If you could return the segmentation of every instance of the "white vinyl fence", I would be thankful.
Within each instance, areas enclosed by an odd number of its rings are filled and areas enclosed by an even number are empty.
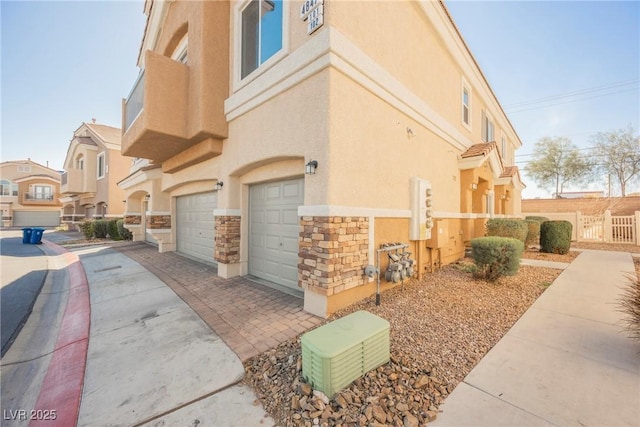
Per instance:
[[[612,243],[623,243],[634,244],[640,246],[640,211],[636,211],[634,215],[624,216],[612,216],[610,211],[606,210],[603,215],[591,216],[583,215],[579,212],[565,213],[523,213],[524,216],[541,216],[549,218],[551,220],[565,220],[571,222],[573,226],[573,233],[572,240],[577,241],[584,241]]]

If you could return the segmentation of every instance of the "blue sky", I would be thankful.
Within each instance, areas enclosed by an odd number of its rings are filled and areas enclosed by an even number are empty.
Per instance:
[[[449,1],[447,5],[460,30],[524,144],[517,154],[518,165],[523,168],[536,140],[546,136],[567,136],[582,149],[591,146],[589,138],[595,132],[622,128],[630,124],[638,131],[640,114],[640,2]],[[121,123],[121,99],[127,96],[138,74],[136,62],[145,23],[142,1],[2,1],[0,5],[1,25],[1,113],[2,161],[28,158],[56,169],[62,168],[67,146],[74,130],[83,122],[96,118],[98,122],[119,127]],[[550,192],[539,189],[525,176],[524,197],[549,197]],[[575,94],[540,103],[517,104],[569,93]],[[606,189],[605,181],[592,184],[591,188]]]

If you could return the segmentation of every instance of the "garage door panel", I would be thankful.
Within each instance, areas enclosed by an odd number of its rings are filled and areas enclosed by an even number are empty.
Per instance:
[[[60,213],[57,211],[13,211],[13,226],[31,227],[58,226],[60,222]]]
[[[281,223],[281,212],[278,210],[270,209],[266,211],[266,224],[271,225],[278,225],[278,227]]]
[[[215,232],[215,222],[213,214],[213,210],[217,207],[217,194],[213,192],[179,196],[176,202],[177,229],[176,233],[177,245],[177,251],[186,255],[209,262],[214,262]]]
[[[304,203],[304,182],[301,178],[291,180],[254,185],[250,189],[250,214],[249,273],[258,277],[298,290],[297,277],[299,221],[297,213],[298,207]]]

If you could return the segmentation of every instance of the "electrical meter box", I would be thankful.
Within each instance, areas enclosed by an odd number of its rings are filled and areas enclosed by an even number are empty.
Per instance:
[[[430,182],[420,178],[412,177],[411,182],[411,208],[410,231],[410,240],[426,240],[431,238],[433,223],[432,191]]]
[[[390,357],[390,343],[389,334],[390,326],[388,321],[366,311],[358,311],[304,334],[301,338],[302,356],[302,373],[304,378],[314,389],[319,390],[329,397],[333,395],[367,372],[389,361]]]

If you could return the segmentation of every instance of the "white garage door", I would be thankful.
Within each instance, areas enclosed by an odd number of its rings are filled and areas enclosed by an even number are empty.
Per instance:
[[[214,246],[215,242],[214,221],[213,211],[217,205],[217,197],[216,192],[210,192],[177,197],[176,215],[177,215],[176,225],[177,251],[185,255],[209,262],[214,262]]]
[[[13,211],[13,225],[22,227],[51,226],[60,226],[60,212],[56,211]]]
[[[299,230],[298,207],[304,203],[304,182],[303,178],[255,185],[250,187],[249,271],[252,275],[293,289],[298,290],[298,242]]]

